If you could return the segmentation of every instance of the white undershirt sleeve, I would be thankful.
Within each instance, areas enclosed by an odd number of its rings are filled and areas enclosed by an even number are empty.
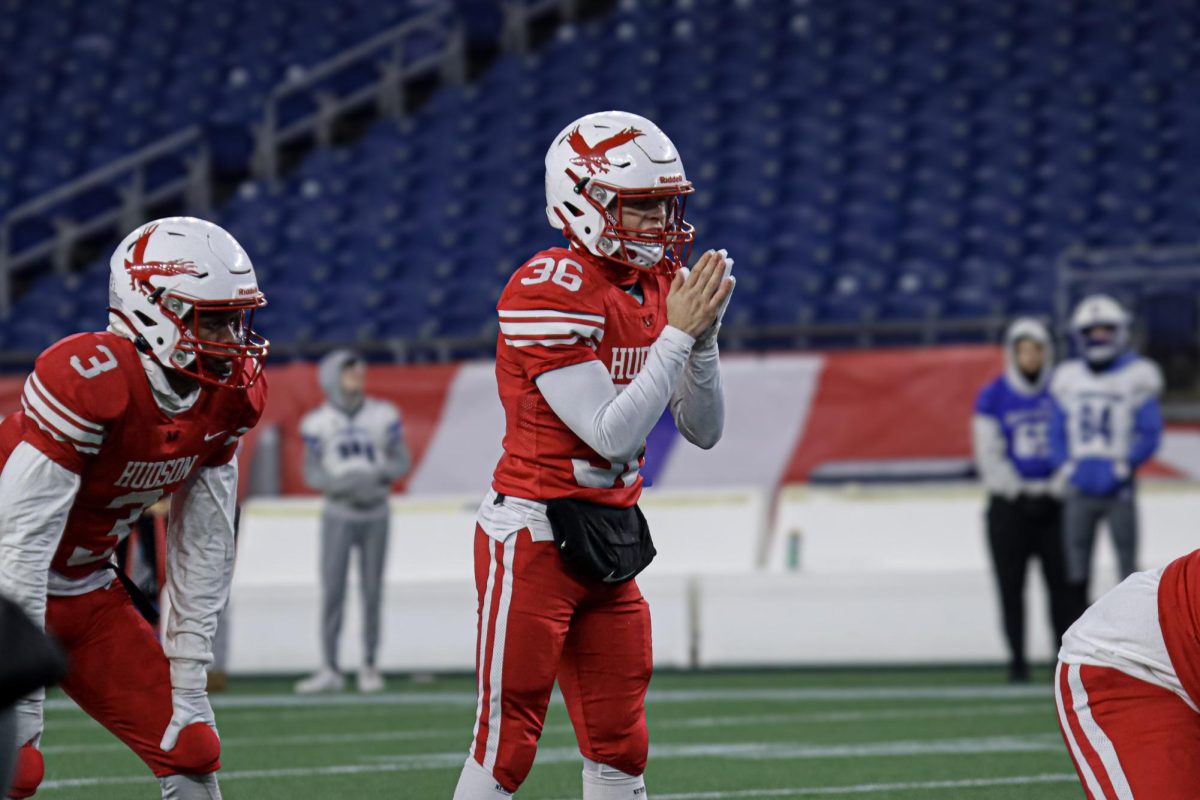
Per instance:
[[[693,350],[670,402],[670,408],[678,429],[686,440],[703,449],[709,449],[716,445],[723,433],[724,411],[723,387],[719,364],[719,351],[714,337],[706,346],[698,346]]]
[[[170,660],[171,682],[174,688],[205,688],[207,666],[212,660],[212,643],[218,616],[228,597],[234,561],[234,525],[238,475],[237,458],[225,465],[201,468],[173,497],[168,529],[167,568],[167,587],[171,604],[164,642],[164,651]]]
[[[536,378],[535,383],[555,414],[579,437],[602,457],[614,463],[624,463],[637,457],[649,433],[671,400],[694,343],[693,336],[668,325],[651,347],[645,365],[632,382],[619,393],[603,363],[594,360],[546,372]]]
[[[50,565],[61,538],[81,480],[79,476],[56,463],[28,442],[21,442],[11,453],[0,476],[0,591],[18,604],[35,623],[44,628],[48,575]]]

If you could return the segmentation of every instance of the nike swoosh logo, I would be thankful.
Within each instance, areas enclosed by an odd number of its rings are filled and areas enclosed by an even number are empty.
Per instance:
[[[225,429],[213,434],[206,434],[203,439],[207,442],[212,440],[226,433]]]

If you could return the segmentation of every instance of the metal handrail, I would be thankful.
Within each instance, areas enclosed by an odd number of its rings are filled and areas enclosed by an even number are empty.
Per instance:
[[[334,122],[341,114],[372,101],[377,102],[385,114],[396,115],[403,112],[403,83],[438,68],[448,80],[461,81],[465,71],[465,38],[461,19],[448,9],[436,9],[424,15],[407,20],[306,71],[302,77],[283,81],[271,91],[264,105],[262,120],[256,127],[256,140],[253,170],[257,177],[274,181],[279,175],[279,150],[283,145],[312,132],[316,132],[318,140],[328,144]],[[386,58],[377,64],[380,77],[348,95],[339,97],[317,92],[317,108],[311,113],[281,128],[279,118],[280,106],[285,99],[313,92],[320,82],[350,67],[361,64],[386,50]],[[445,33],[445,47],[415,62],[405,64],[405,40],[423,28]]]
[[[1159,280],[1182,280],[1200,278],[1200,243],[1183,243],[1158,246],[1142,245],[1129,247],[1089,248],[1079,245],[1068,247],[1060,253],[1055,263],[1057,281],[1055,304],[1056,320],[1062,328],[1069,315],[1073,286],[1078,282],[1103,280],[1118,283],[1150,279]],[[1155,268],[1151,274],[1130,265],[1147,262],[1172,263],[1176,266]],[[1083,260],[1096,266],[1098,270],[1082,269],[1071,265]]]
[[[56,270],[63,271],[67,268],[71,249],[76,241],[114,226],[132,227],[142,221],[143,208],[177,197],[186,197],[190,209],[202,211],[208,207],[207,185],[209,168],[208,148],[200,126],[191,126],[106,165],[93,170],[65,184],[7,210],[0,222],[0,318],[7,318],[11,309],[12,275],[23,268],[48,258],[54,258]],[[116,188],[122,196],[121,207],[100,211],[86,219],[70,219],[64,215],[57,215],[52,221],[57,229],[56,234],[46,241],[34,244],[17,253],[11,250],[13,232],[21,222],[33,220],[88,192],[110,185],[123,175],[129,175],[129,184]],[[187,172],[184,177],[147,192],[144,183],[144,170],[150,164],[167,155],[192,150]]]

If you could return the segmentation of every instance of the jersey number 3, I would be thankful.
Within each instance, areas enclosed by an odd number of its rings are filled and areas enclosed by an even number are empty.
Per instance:
[[[97,350],[105,357],[90,356],[86,367],[78,356],[72,356],[69,363],[84,379],[90,379],[110,370],[115,369],[118,365],[117,359],[110,349],[103,345],[97,345]]]
[[[104,538],[112,543],[97,552],[83,547],[77,547],[68,560],[68,566],[79,566],[109,559],[113,554],[117,545],[128,535],[141,516],[163,496],[163,489],[130,493],[117,497],[109,503],[108,509],[129,509],[129,513],[125,516],[117,519],[113,527]]]

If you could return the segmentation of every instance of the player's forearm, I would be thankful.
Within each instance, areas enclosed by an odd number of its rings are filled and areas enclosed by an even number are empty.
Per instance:
[[[21,442],[13,451],[0,474],[0,592],[19,604],[28,616],[40,626],[44,625],[48,571],[80,483],[78,476],[51,460],[30,444]]]
[[[703,449],[708,449],[716,445],[723,433],[724,413],[723,386],[719,362],[719,351],[714,338],[707,346],[694,348],[670,403],[671,410],[678,429],[687,441]]]
[[[686,333],[668,326],[651,347],[646,363],[635,379],[619,394],[603,364],[593,361],[553,370],[537,377],[536,384],[555,414],[592,449],[608,461],[623,462],[636,457],[651,430],[672,397],[695,340]]]
[[[205,668],[212,660],[211,644],[219,613],[227,601],[234,559],[234,521],[238,475],[236,460],[224,466],[204,468],[173,498],[169,530],[167,584],[171,604],[163,650],[171,660],[171,684],[177,688],[201,688],[206,684]]]
[[[310,449],[306,447],[303,468],[303,476],[306,484],[314,490],[323,492],[328,488],[329,478],[321,463],[319,455]]]
[[[384,474],[388,482],[400,479],[408,473],[411,467],[411,454],[402,439],[389,450],[387,460],[384,466]]]

